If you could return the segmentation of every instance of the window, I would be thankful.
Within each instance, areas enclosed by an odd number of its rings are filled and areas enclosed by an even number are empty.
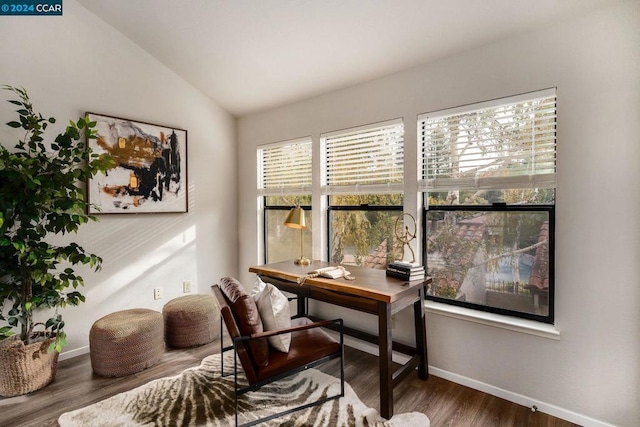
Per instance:
[[[418,124],[422,153],[422,178],[419,186],[425,192],[425,212],[423,218],[423,255],[428,273],[433,279],[427,297],[432,300],[530,319],[553,323],[556,144],[556,91],[552,89],[419,116]]]
[[[385,268],[387,263],[401,247],[394,240],[394,226],[396,218],[403,213],[403,200],[402,196],[404,168],[404,128],[401,120],[395,120],[321,135],[323,178],[323,194],[329,196],[328,211],[328,228],[329,236],[328,259],[333,262],[377,268]]]
[[[264,214],[263,221],[265,262],[269,263],[299,258],[301,252],[300,231],[284,226],[284,222],[291,208],[296,205],[304,207],[307,229],[302,232],[304,251],[305,255],[310,255],[312,242],[311,199],[312,167],[312,142],[310,138],[304,138],[259,147],[257,151],[258,173],[258,193],[262,200]]]
[[[331,196],[328,212],[329,228],[329,260],[337,263],[383,269],[392,260],[400,254],[401,244],[395,241],[394,226],[397,217],[402,214],[403,203],[402,194],[364,194],[362,195],[345,195]]]

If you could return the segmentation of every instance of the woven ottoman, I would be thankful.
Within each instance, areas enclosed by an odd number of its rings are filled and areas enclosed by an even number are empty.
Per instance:
[[[164,350],[164,331],[163,318],[160,312],[148,309],[129,309],[109,314],[96,321],[91,328],[89,336],[91,362],[94,373],[102,376],[117,377],[125,376],[141,371],[154,365],[161,360]]]
[[[203,345],[212,342],[219,336],[220,312],[213,296],[208,294],[196,294],[176,298],[168,302],[163,308],[165,339],[167,346],[177,348],[188,348]]]

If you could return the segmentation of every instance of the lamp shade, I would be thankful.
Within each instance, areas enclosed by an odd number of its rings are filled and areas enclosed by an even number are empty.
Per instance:
[[[296,229],[305,229],[306,227],[305,216],[304,211],[301,207],[297,206],[292,208],[287,217],[284,223],[285,226]]]

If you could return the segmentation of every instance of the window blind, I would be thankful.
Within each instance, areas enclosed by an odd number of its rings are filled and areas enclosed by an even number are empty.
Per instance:
[[[555,88],[541,91],[418,116],[418,132],[421,139],[422,161],[422,177],[419,188],[423,191],[444,191],[485,189],[546,188],[556,188],[556,99]]]
[[[389,121],[325,134],[321,135],[323,179],[323,194],[351,193],[356,194],[382,192],[398,192],[403,190],[404,160],[404,129],[402,119]]]
[[[258,191],[260,195],[301,194],[311,193],[312,175],[312,142],[310,138],[301,139],[282,142],[259,147],[257,151],[258,171]]]

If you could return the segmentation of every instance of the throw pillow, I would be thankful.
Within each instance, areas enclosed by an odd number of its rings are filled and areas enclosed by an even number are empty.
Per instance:
[[[244,291],[243,286],[236,279],[229,277],[223,277],[220,282],[220,287],[223,292],[231,302],[231,308],[238,324],[241,334],[246,336],[264,331],[263,324],[257,306],[254,299]],[[251,356],[255,364],[259,367],[264,367],[268,365],[269,357],[269,351],[267,339],[260,339],[258,340],[252,340],[248,343]]]
[[[252,293],[258,308],[263,324],[265,330],[267,331],[283,329],[291,327],[291,323],[289,303],[287,297],[278,289],[273,284],[263,282],[258,276]],[[276,350],[286,353],[289,351],[291,340],[291,333],[288,333],[279,335],[268,337],[269,344]]]

